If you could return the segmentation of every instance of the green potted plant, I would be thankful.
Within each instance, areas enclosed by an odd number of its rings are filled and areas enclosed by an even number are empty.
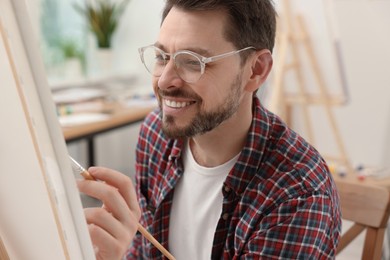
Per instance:
[[[118,26],[119,20],[125,9],[129,1],[130,0],[123,0],[119,2],[110,2],[113,0],[95,0],[95,4],[91,1],[87,1],[85,5],[81,6],[77,4],[74,5],[75,9],[86,18],[89,28],[96,38],[97,42],[99,48],[110,48],[112,43],[112,37]]]
[[[64,39],[59,40],[57,44],[57,46],[61,52],[62,55],[64,60],[64,76],[67,77],[75,77],[77,78],[82,76],[83,70],[82,68],[82,64],[84,60],[84,55],[82,51],[80,49],[78,45],[74,40],[66,38],[62,38]]]
[[[76,58],[81,60],[82,54],[76,42],[70,39],[64,39],[58,42],[58,46],[61,51],[64,58],[65,59],[69,59]]]

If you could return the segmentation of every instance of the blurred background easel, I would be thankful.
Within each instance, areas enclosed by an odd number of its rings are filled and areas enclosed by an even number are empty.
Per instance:
[[[345,169],[346,172],[353,172],[353,168],[347,154],[333,111],[333,107],[344,105],[347,101],[347,92],[340,95],[330,95],[313,48],[313,45],[308,31],[303,16],[294,14],[290,5],[290,0],[284,0],[282,13],[278,22],[277,39],[275,48],[277,52],[274,69],[273,80],[271,84],[272,94],[269,100],[269,109],[280,116],[294,129],[293,112],[294,108],[300,108],[305,132],[305,137],[310,143],[316,147],[316,142],[313,127],[313,123],[311,118],[309,109],[318,106],[325,110],[326,117],[324,123],[328,122],[335,142],[338,155],[324,155],[325,159],[331,164],[335,165],[335,167]],[[304,62],[306,62],[314,78],[318,93],[312,93],[313,86],[310,91],[306,84],[303,68]],[[287,91],[285,85],[287,73],[291,72],[295,75],[297,83],[297,90],[292,93]],[[301,47],[307,61],[301,55],[300,49]]]

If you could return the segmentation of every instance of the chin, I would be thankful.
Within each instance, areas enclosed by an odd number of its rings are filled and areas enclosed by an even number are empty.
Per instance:
[[[175,129],[171,128],[163,127],[163,129],[162,129],[165,136],[172,139],[184,138],[187,137],[185,133],[185,131],[180,130],[176,128]]]

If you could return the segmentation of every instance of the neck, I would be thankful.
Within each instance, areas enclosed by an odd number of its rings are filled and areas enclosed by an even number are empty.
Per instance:
[[[202,135],[196,136],[189,140],[189,144],[194,158],[197,162],[199,164],[206,167],[214,167],[222,164],[228,161],[239,153],[240,153],[245,144],[248,132],[250,128],[252,120],[252,101],[250,102],[243,102],[236,113],[230,118],[213,130]]]

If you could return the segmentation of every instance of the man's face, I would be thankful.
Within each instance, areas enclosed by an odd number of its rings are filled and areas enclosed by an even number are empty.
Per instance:
[[[219,61],[207,64],[205,72],[197,82],[188,84],[179,77],[174,68],[173,60],[169,61],[161,77],[154,77],[153,86],[161,108],[163,121],[163,131],[169,136],[174,138],[181,137],[190,137],[210,131],[232,116],[238,109],[242,95],[242,89],[240,59],[239,55],[234,55]],[[235,50],[233,44],[227,41],[223,35],[226,22],[226,13],[221,11],[195,12],[185,12],[173,7],[162,24],[157,44],[161,49],[171,54],[179,50],[190,50],[206,57],[212,56]]]

